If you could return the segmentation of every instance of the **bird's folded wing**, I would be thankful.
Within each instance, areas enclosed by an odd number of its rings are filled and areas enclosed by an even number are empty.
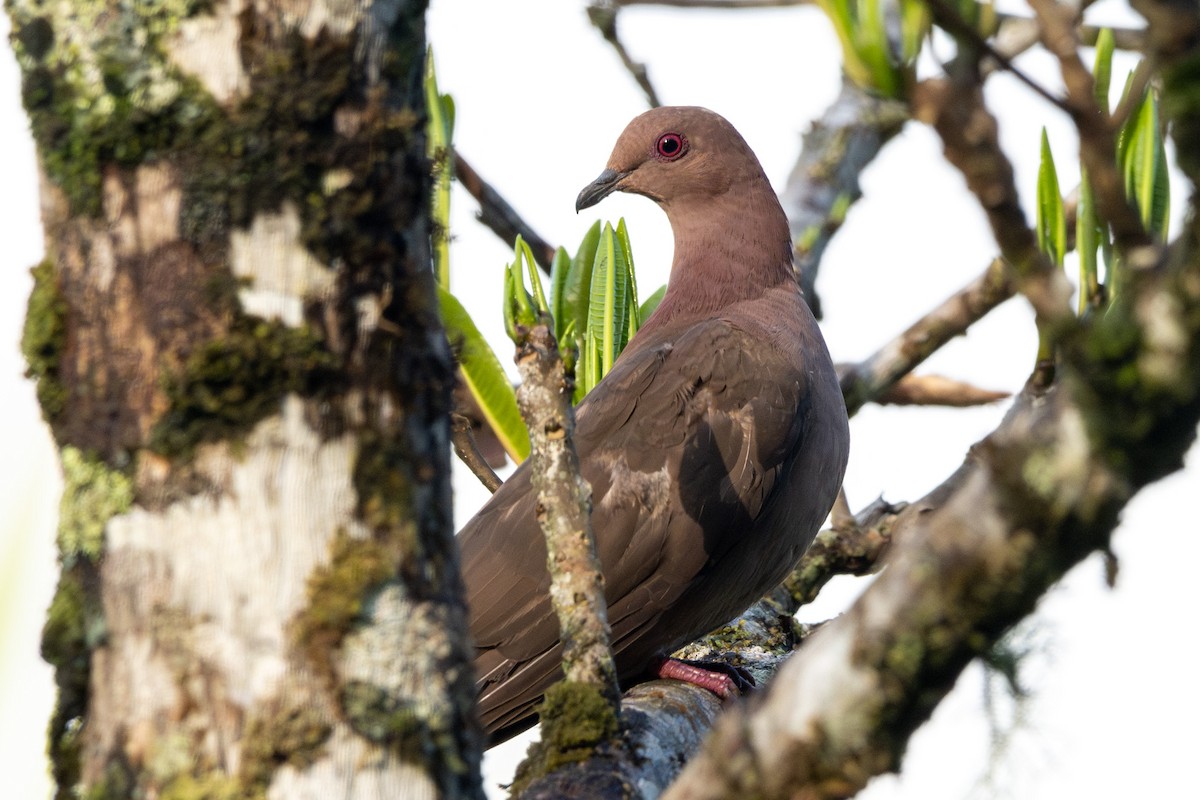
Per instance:
[[[797,361],[730,320],[713,319],[634,344],[578,409],[576,442],[584,475],[593,490],[593,527],[605,576],[614,644],[620,667],[622,649],[632,645],[702,572],[723,555],[758,517],[785,457],[801,433],[805,375]],[[508,681],[521,697],[538,696],[558,675],[558,659],[546,656],[558,644],[558,625],[549,602],[545,542],[536,521],[527,465],[520,467],[459,536],[472,613],[472,634],[481,657],[476,663],[486,699],[488,685]],[[513,679],[526,668],[540,674]]]

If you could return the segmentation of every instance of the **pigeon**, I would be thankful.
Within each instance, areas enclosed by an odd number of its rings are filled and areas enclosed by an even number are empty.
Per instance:
[[[666,654],[731,620],[779,584],[793,569],[828,515],[845,472],[849,442],[847,412],[827,348],[795,278],[788,221],[755,155],[734,127],[720,115],[701,107],[659,107],[632,119],[619,138],[605,170],[578,195],[577,212],[618,191],[645,195],[665,210],[674,234],[674,255],[666,294],[606,375],[578,405],[575,443],[583,474],[592,489],[592,527],[604,578],[613,652],[622,689],[653,677]],[[535,516],[528,461],[503,484],[458,535],[475,657],[479,712],[491,746],[533,725],[543,692],[562,677],[558,622],[550,602],[545,542]]]

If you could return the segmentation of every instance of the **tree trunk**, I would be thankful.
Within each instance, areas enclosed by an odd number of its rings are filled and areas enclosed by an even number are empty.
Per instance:
[[[8,6],[41,168],[48,260],[37,268],[23,346],[61,452],[66,482],[60,535],[62,574],[46,627],[42,651],[56,667],[61,698],[48,734],[59,796],[356,797],[479,797],[480,742],[453,535],[448,462],[448,412],[454,369],[438,317],[428,257],[428,175],[423,128],[424,2],[332,5],[290,0],[265,6],[228,2],[59,4],[14,0]]]

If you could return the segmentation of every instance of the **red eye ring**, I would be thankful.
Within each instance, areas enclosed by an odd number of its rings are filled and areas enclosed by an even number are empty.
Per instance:
[[[688,150],[688,140],[682,133],[668,132],[659,136],[654,146],[653,157],[660,161],[667,162],[674,161],[686,154]]]

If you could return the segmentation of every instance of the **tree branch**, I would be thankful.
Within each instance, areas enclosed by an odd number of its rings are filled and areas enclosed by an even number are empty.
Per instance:
[[[796,268],[801,286],[815,316],[821,317],[820,304],[815,285],[824,250],[843,222],[850,206],[862,196],[857,177],[910,117],[907,104],[871,95],[844,78],[841,93],[804,136],[801,153],[779,198],[788,219],[793,242]]]
[[[550,583],[549,596],[559,622],[564,681],[550,688],[539,711],[543,737],[518,768],[517,785],[554,773],[561,762],[574,760],[564,754],[614,746],[620,708],[620,693],[611,645],[603,578],[591,526],[591,488],[582,476],[574,441],[573,381],[566,376],[547,312],[539,312],[533,325],[516,324],[517,362],[522,380],[516,398],[530,435],[531,484],[537,496],[536,518],[545,536]],[[574,725],[583,706],[588,717],[608,721],[593,727],[594,735],[583,743]],[[529,797],[551,797],[556,789],[547,794],[534,791]]]
[[[1046,324],[1060,324],[1074,318],[1069,302],[1071,290],[1063,275],[1038,248],[1034,233],[1027,224],[1016,190],[1011,163],[1000,148],[996,120],[984,106],[981,88],[973,76],[930,80],[919,83],[914,98],[919,118],[932,125],[941,137],[946,158],[962,172],[969,188],[978,199],[987,217],[1003,257],[1016,271],[1017,287],[1029,300],[1040,320]]]
[[[1107,29],[1112,33],[1115,49],[1136,52],[1144,51],[1146,45],[1144,31],[1140,29],[1093,25],[1080,22],[1075,27],[1081,43],[1088,46],[1094,46],[1102,29]],[[1029,42],[1023,50],[1035,43],[1039,40],[1039,27],[1036,19],[1024,16],[1000,12],[996,15],[1000,25],[997,37],[999,50],[1010,57],[1015,54],[1000,44],[1001,37],[1018,37]]]
[[[876,398],[875,402],[881,405],[910,405],[919,406],[970,407],[989,404],[1011,396],[1008,392],[984,389],[968,383],[937,375],[915,375],[909,374],[902,377]]]
[[[551,577],[550,597],[560,622],[564,672],[567,680],[595,685],[616,702],[619,697],[609,639],[603,577],[596,554],[590,519],[591,489],[581,474],[573,440],[575,424],[572,402],[573,382],[565,378],[561,358],[546,316],[542,316],[532,327],[518,326],[517,362],[522,380],[517,390],[518,403],[530,432],[532,468],[531,482],[537,495],[537,517],[547,539],[548,567]]]
[[[461,413],[451,412],[451,441],[456,454],[489,491],[494,493],[498,489],[502,482],[480,452],[472,432],[472,421]]]
[[[455,149],[453,159],[456,177],[480,205],[478,220],[491,230],[511,247],[515,245],[516,236],[520,235],[530,246],[536,257],[540,268],[548,275],[557,249],[533,231],[530,226],[494,188],[481,177],[465,158]]]
[[[1025,73],[1015,65],[1009,55],[996,48],[971,24],[965,21],[956,9],[945,0],[925,0],[931,11],[937,24],[953,36],[966,44],[979,55],[986,55],[1045,100],[1065,111],[1069,111],[1063,100],[1055,95]]]
[[[852,415],[864,405],[880,396],[914,368],[952,339],[966,332],[969,327],[1011,296],[1015,292],[1009,269],[1002,260],[996,258],[978,278],[935,308],[866,360],[842,373],[840,380],[848,411]]]
[[[587,5],[587,12],[589,20],[599,31],[605,40],[613,46],[626,69],[632,76],[644,93],[650,108],[660,107],[661,103],[655,90],[649,79],[645,64],[634,61],[620,40],[617,31],[617,15],[620,4],[607,0],[601,0]]]
[[[892,505],[880,498],[842,525],[837,525],[820,533],[806,552],[800,563],[783,585],[786,596],[785,610],[791,615],[804,605],[812,602],[829,580],[839,575],[867,575],[875,572],[892,541],[894,532],[908,504]]]

